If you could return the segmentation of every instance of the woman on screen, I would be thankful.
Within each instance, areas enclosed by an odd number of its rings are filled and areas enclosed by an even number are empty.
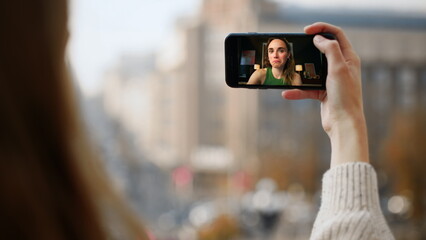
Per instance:
[[[291,49],[289,44],[286,39],[276,38],[272,38],[268,40],[267,47],[268,57],[265,61],[266,68],[256,70],[251,76],[247,84],[262,85],[302,85],[301,76],[295,72],[295,65],[294,58],[291,53]]]

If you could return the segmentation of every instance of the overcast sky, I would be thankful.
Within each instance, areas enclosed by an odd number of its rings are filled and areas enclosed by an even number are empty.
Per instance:
[[[295,1],[287,0],[270,0],[276,2],[288,2],[306,7],[321,8],[328,8],[351,9],[365,9],[388,10],[400,12],[406,12],[424,14],[426,13],[426,0],[355,0],[304,0],[299,0]]]
[[[98,90],[103,72],[114,64],[120,56],[126,53],[144,53],[157,50],[165,38],[172,35],[175,19],[180,16],[187,15],[194,15],[200,8],[201,0],[77,0],[70,0],[70,27],[71,37],[68,47],[71,63],[77,79],[85,94],[92,95]],[[375,9],[384,9],[407,12],[415,12],[426,16],[426,0],[359,0],[355,1],[333,0],[298,0],[297,4],[306,7],[320,8]],[[286,0],[271,0],[279,2],[286,2]],[[290,1],[293,5],[294,1]]]
[[[89,94],[93,94],[99,86],[99,82],[103,73],[108,67],[112,66],[121,55],[125,53],[146,53],[150,51],[155,51],[164,38],[172,34],[175,20],[178,16],[190,15],[198,10],[200,0],[82,0],[71,0],[70,13],[70,22],[69,24],[71,35],[68,47],[68,51],[73,70],[84,93]]]

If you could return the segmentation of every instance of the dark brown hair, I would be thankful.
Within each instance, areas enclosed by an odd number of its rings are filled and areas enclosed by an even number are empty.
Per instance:
[[[123,220],[139,239],[147,239],[143,230],[130,215],[108,183],[107,177],[93,155],[77,114],[72,84],[68,79],[64,58],[64,54],[68,36],[67,27],[67,0],[15,0],[13,1],[1,1],[0,7],[0,98],[0,226],[2,239],[107,239],[109,235],[108,229],[101,207],[111,206]]]
[[[276,39],[280,40],[284,42],[287,48],[287,50],[290,55],[288,59],[285,64],[283,71],[283,75],[284,82],[288,84],[292,84],[294,75],[295,73],[295,64],[294,55],[293,57],[291,46],[287,40],[288,39],[282,38],[269,38],[265,47],[265,54],[266,52],[264,59],[264,66],[268,67],[272,67],[269,60],[268,53],[268,48],[271,42]]]

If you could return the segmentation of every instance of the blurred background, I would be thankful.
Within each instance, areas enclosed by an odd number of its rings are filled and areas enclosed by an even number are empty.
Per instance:
[[[388,1],[383,0],[350,2],[333,0],[320,1],[248,0],[169,0],[146,1],[141,0],[71,0],[70,41],[68,48],[71,70],[79,91],[79,96],[88,130],[116,185],[123,193],[157,240],[175,240],[308,239],[320,201],[321,176],[329,168],[330,148],[328,139],[321,127],[319,102],[313,101],[284,101],[277,90],[229,89],[224,81],[224,38],[231,32],[302,32],[305,25],[318,21],[324,21],[343,27],[362,60],[362,70],[365,108],[369,131],[370,154],[372,163],[377,169],[382,208],[396,239],[426,239],[426,2],[422,0]]]

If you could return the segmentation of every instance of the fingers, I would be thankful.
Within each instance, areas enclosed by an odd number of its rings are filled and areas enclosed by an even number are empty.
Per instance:
[[[314,44],[319,50],[325,54],[328,62],[328,66],[332,66],[332,68],[336,68],[341,65],[344,65],[345,62],[341,52],[340,49],[339,43],[335,40],[331,40],[327,39],[320,35],[316,35],[314,38]]]
[[[355,58],[352,46],[350,42],[346,36],[340,28],[333,25],[321,22],[317,22],[304,28],[306,34],[315,34],[323,32],[331,33],[335,35],[337,40],[338,41],[343,55],[346,59],[350,59]]]
[[[307,90],[293,89],[291,90],[286,90],[282,92],[282,97],[285,99],[292,100],[311,99],[322,100],[325,90]]]

